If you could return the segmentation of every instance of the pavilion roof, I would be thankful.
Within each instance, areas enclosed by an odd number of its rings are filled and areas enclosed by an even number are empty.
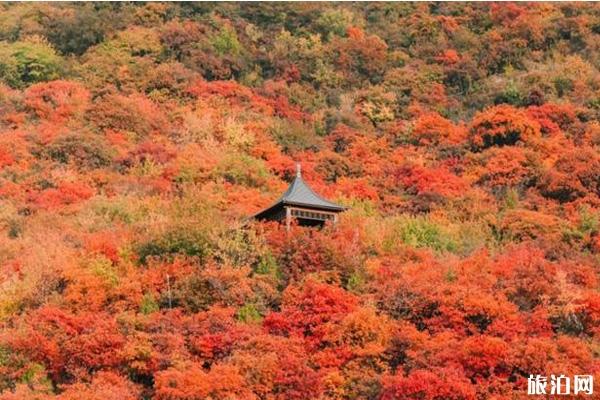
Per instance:
[[[257,217],[279,206],[289,205],[337,212],[344,211],[345,207],[332,202],[320,196],[311,189],[302,177],[299,165],[297,165],[297,172],[295,177],[287,189],[275,203],[255,215]]]

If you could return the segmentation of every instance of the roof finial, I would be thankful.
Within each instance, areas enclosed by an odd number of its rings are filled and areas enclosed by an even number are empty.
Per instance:
[[[300,178],[301,176],[301,164],[298,162],[296,162],[296,177]]]

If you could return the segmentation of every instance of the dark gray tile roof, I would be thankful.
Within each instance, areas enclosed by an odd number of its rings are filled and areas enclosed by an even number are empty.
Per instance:
[[[295,178],[288,188],[278,200],[273,204],[255,215],[256,218],[260,218],[272,212],[276,209],[285,205],[289,205],[303,207],[339,212],[343,211],[347,208],[327,200],[315,193],[303,180],[300,171],[300,166],[297,164],[297,173]]]
[[[281,203],[285,204],[321,208],[341,211],[345,209],[344,207],[329,201],[316,194],[304,181],[300,175],[298,174],[288,188],[275,204],[282,202]]]

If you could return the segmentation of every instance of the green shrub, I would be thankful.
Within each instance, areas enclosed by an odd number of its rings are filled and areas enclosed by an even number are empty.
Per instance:
[[[21,88],[33,83],[53,80],[57,79],[61,76],[62,66],[62,60],[51,47],[42,42],[32,41],[19,41],[14,43],[0,42],[0,78],[10,86],[16,88]]]
[[[212,254],[213,258],[220,263],[235,266],[252,265],[256,265],[258,262],[264,247],[261,238],[258,237],[255,231],[248,229],[229,229],[219,233],[212,241],[214,244],[214,250]]]
[[[161,293],[160,304],[162,308],[171,307],[183,307],[187,312],[195,313],[207,310],[220,299],[220,296],[225,290],[222,284],[212,279],[208,279],[198,275],[191,275],[185,279],[176,282],[172,291]]]
[[[97,138],[93,137],[84,137],[80,135],[70,135],[58,139],[54,142],[44,147],[37,153],[58,162],[67,164],[72,162],[81,169],[95,169],[111,165],[112,159],[112,154],[109,148]]]
[[[90,47],[101,42],[104,38],[106,33],[111,27],[110,25],[123,23],[123,16],[119,18],[111,13],[108,7],[100,7],[98,4],[88,3],[78,5],[77,12],[71,13],[51,13],[43,15],[41,23],[45,28],[45,34],[49,41],[60,51],[64,54],[70,54],[81,55]]]
[[[252,187],[262,187],[266,185],[269,173],[262,160],[259,160],[244,154],[231,154],[227,156],[218,164],[213,173],[214,177],[221,177],[230,183]]]
[[[119,282],[119,277],[112,264],[111,260],[103,256],[99,256],[90,261],[88,266],[93,274],[97,276],[107,283],[108,286],[113,287],[118,286]]]
[[[144,294],[144,295],[140,304],[140,312],[145,315],[146,315],[150,314],[159,310],[159,306],[153,295],[149,293]]]
[[[286,153],[292,153],[311,149],[316,151],[321,146],[320,139],[317,135],[314,127],[308,125],[301,122],[277,119],[271,127],[270,130],[272,135]]]
[[[10,357],[13,353],[9,348],[4,346],[5,345],[0,345],[0,368],[4,369],[8,367],[11,363],[11,357]],[[0,374],[0,392],[14,387],[14,379],[6,374]]]
[[[458,278],[457,272],[450,268],[450,269],[447,270],[444,276],[444,279],[445,281],[450,283],[455,282]]]
[[[137,247],[138,260],[142,265],[146,265],[149,259],[153,257],[171,259],[177,255],[182,255],[190,257],[195,257],[203,260],[210,254],[210,248],[208,239],[205,233],[201,231],[190,229],[178,229],[169,231],[162,235],[141,244]]]
[[[599,214],[592,212],[588,207],[582,207],[579,212],[580,217],[577,229],[584,234],[593,232],[598,231],[600,227],[600,223]]]
[[[435,223],[424,217],[406,217],[401,219],[395,224],[394,235],[403,243],[410,246],[418,248],[430,248],[437,251],[454,251],[457,247],[457,243],[444,231],[442,227]]]
[[[12,239],[14,239],[18,238],[23,234],[24,226],[23,220],[22,218],[16,219],[17,218],[13,219],[9,219],[6,223],[8,230],[8,237]]]
[[[261,315],[253,304],[246,304],[241,307],[238,311],[236,316],[239,321],[247,323],[256,323],[261,321],[262,317]]]
[[[267,251],[266,253],[261,256],[257,264],[255,269],[255,273],[263,275],[270,275],[278,280],[282,277],[280,269],[276,259],[271,252]]]
[[[227,55],[238,55],[241,51],[242,48],[237,36],[236,31],[228,27],[223,27],[218,34],[213,37],[211,41],[211,44],[215,50],[220,56]]]
[[[438,226],[423,220],[413,219],[405,222],[400,228],[399,233],[401,241],[414,247],[429,247],[438,250],[444,248],[441,238],[441,231]]]
[[[346,289],[352,292],[356,293],[360,293],[361,289],[365,286],[366,280],[364,272],[359,270],[352,273],[348,278],[346,285]]]
[[[320,32],[327,38],[332,35],[343,36],[346,34],[346,30],[348,26],[352,26],[354,23],[354,16],[350,10],[342,9],[327,9],[320,14],[316,21],[316,29]]]
[[[500,93],[495,97],[494,102],[496,104],[500,104],[504,103],[509,104],[515,106],[522,106],[525,101],[524,97],[517,88],[514,84],[510,84],[502,93]]]
[[[579,218],[576,224],[572,226],[563,228],[562,233],[564,241],[571,244],[577,241],[580,241],[600,230],[600,221],[599,214],[592,211],[586,207],[582,207],[579,211]]]
[[[508,210],[516,209],[518,207],[519,203],[519,192],[515,189],[513,188],[509,188],[505,193],[503,207]]]
[[[92,200],[92,209],[94,216],[101,217],[103,221],[108,225],[118,224],[122,223],[128,225],[143,219],[147,217],[148,213],[148,209],[143,205],[135,201],[130,197],[117,197],[115,196],[110,198],[98,196]]]
[[[558,97],[562,97],[573,90],[574,85],[573,81],[569,78],[565,77],[558,77],[556,78],[555,78],[553,83],[557,93]]]

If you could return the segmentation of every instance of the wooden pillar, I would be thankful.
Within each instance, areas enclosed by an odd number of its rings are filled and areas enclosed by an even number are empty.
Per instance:
[[[336,225],[338,221],[338,216],[339,215],[335,214],[333,216],[333,225]]]
[[[288,232],[290,231],[291,221],[291,209],[288,207],[285,208],[286,212],[286,231]]]

